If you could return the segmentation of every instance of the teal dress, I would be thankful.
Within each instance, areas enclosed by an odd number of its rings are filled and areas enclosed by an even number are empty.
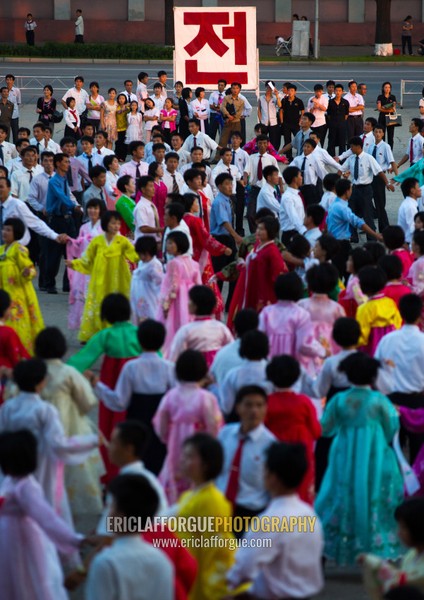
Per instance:
[[[399,426],[398,414],[388,398],[376,391],[366,388],[355,387],[335,395],[325,410],[321,423],[324,437],[335,436],[329,456],[329,464],[316,500],[315,508],[323,524],[325,539],[325,555],[341,565],[353,564],[358,553],[366,552],[390,559],[398,557],[403,551],[396,534],[397,527],[394,517],[394,510],[403,500],[403,481],[395,454],[390,444]]]
[[[396,181],[402,183],[405,179],[413,177],[417,179],[420,186],[424,185],[424,157],[418,161],[412,166],[407,169],[400,174],[392,178]]]

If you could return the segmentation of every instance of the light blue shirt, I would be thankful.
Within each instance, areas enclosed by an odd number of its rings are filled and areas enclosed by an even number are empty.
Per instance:
[[[210,233],[213,235],[230,235],[223,225],[225,223],[229,223],[231,226],[233,221],[232,214],[232,210],[230,200],[230,198],[219,192],[212,203],[210,217]]]
[[[68,214],[72,214],[75,206],[71,199],[69,186],[67,181],[67,177],[62,177],[57,173],[48,181],[48,187],[46,205],[46,210],[48,214],[59,215]]]
[[[355,229],[361,228],[364,225],[365,221],[355,215],[348,205],[348,202],[337,197],[336,198],[332,205],[330,206],[327,218],[327,229],[329,233],[339,240],[348,239],[351,237],[351,226]]]

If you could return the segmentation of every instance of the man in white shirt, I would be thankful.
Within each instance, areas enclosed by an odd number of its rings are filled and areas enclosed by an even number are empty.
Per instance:
[[[306,205],[315,204],[319,204],[322,193],[322,181],[327,172],[323,163],[323,156],[316,149],[317,145],[315,141],[310,138],[305,141],[303,148],[303,153],[292,161],[291,165],[300,169],[302,175],[303,183],[300,189]]]
[[[86,109],[86,105],[89,101],[89,96],[86,90],[83,89],[84,82],[84,78],[81,76],[77,76],[74,80],[75,84],[73,88],[69,89],[62,98],[61,102],[64,109],[67,109],[68,107],[66,103],[67,98],[71,97],[75,98],[76,104],[76,110],[80,116]]]
[[[93,155],[98,155],[99,162],[103,167],[103,160],[105,156],[109,155],[113,155],[115,154],[113,150],[107,147],[108,134],[104,131],[97,131],[94,138],[95,144],[93,151]],[[101,156],[101,163],[100,161]]]
[[[220,109],[222,103],[225,96],[225,90],[227,83],[225,79],[219,79],[217,84],[218,89],[210,94],[209,99],[210,110],[209,131],[209,135],[215,141],[217,132],[221,134],[222,129],[223,125],[223,120],[222,115]]]
[[[140,141],[134,141],[129,144],[128,150],[132,157],[132,160],[121,165],[119,172],[119,176],[130,175],[136,183],[136,192],[140,189],[139,187],[140,179],[148,174],[148,164],[143,161],[144,157],[144,142]]]
[[[190,162],[190,152],[183,149],[184,140],[179,132],[174,132],[171,136],[171,146],[172,150],[178,154],[179,158],[179,170]]]
[[[323,222],[325,218],[325,209],[319,204],[311,204],[306,208],[304,222],[306,229],[304,236],[310,244],[312,250],[313,249],[317,241],[321,236],[323,232],[321,231],[320,227]]]
[[[356,215],[362,217],[368,226],[375,231],[375,227],[373,214],[372,199],[373,194],[372,187],[374,176],[378,176],[382,178],[387,189],[394,192],[394,187],[388,180],[377,161],[369,154],[363,153],[363,140],[359,137],[353,137],[350,141],[350,146],[353,153],[339,169],[347,175],[352,177],[353,191],[349,203],[350,207]],[[352,235],[352,241],[356,242],[358,238],[357,230]],[[371,236],[367,233],[367,239],[372,240]]]
[[[276,217],[278,217],[280,210],[280,198],[277,191],[278,182],[281,176],[279,169],[274,166],[270,165],[264,168],[263,173],[264,181],[257,198],[257,212],[262,208],[267,208],[273,212]]]
[[[268,517],[271,523],[274,518],[279,522],[290,522],[294,518],[299,524],[284,535],[279,530],[247,532],[246,536],[247,544],[237,550],[235,563],[228,573],[226,578],[231,589],[247,581],[252,581],[253,585],[249,590],[253,597],[268,600],[276,598],[310,598],[317,595],[322,589],[324,584],[321,560],[324,546],[322,526],[313,508],[298,498],[297,490],[308,469],[305,448],[300,444],[274,443],[267,449],[265,463],[265,486],[271,497],[271,501],[261,516]],[[271,545],[258,544],[258,540],[271,538]],[[303,522],[310,524],[304,528]]]
[[[233,422],[223,427],[218,434],[218,439],[222,445],[224,453],[224,465],[221,473],[216,480],[216,485],[233,505],[233,516],[251,517],[261,513],[270,500],[264,484],[264,465],[268,448],[277,438],[265,427],[264,422],[267,406],[267,392],[257,384],[247,384],[239,389],[235,401],[235,410],[240,423]],[[232,474],[237,469],[237,476]]]
[[[178,171],[179,161],[179,156],[177,152],[170,151],[165,156],[165,161],[166,169],[165,167],[162,180],[167,187],[168,194],[181,194],[185,183],[182,174]]]
[[[76,10],[75,31],[75,38],[74,43],[84,43],[83,37],[84,35],[84,21],[82,15],[82,11],[83,10],[80,9]]]
[[[184,206],[178,202],[173,202],[165,206],[165,218],[164,216],[165,229],[163,234],[162,247],[162,251],[165,261],[168,262],[174,258],[174,257],[166,252],[166,243],[169,233],[179,231],[183,233],[187,236],[189,243],[189,249],[187,253],[191,256],[193,255],[193,245],[190,230],[183,218],[185,211]]]
[[[313,133],[311,128],[315,121],[315,117],[312,113],[308,112],[304,112],[300,119],[300,130],[296,134],[291,142],[285,145],[279,152],[281,155],[293,149],[295,149],[298,157],[303,151],[303,145],[305,140],[309,138],[310,133]]]
[[[138,102],[138,100],[137,96],[133,91],[133,81],[130,79],[128,79],[124,81],[124,87],[125,89],[118,95],[125,95],[127,99],[127,103],[129,104],[133,101]]]
[[[213,170],[212,170],[210,182],[214,196],[218,195],[218,190],[215,184],[215,180],[218,175],[223,172],[228,173],[232,176],[233,180],[233,189],[232,194],[235,198],[236,192],[236,187],[237,181],[241,178],[239,170],[235,164],[231,164],[232,158],[232,152],[230,148],[224,148],[220,150],[220,155],[221,159]]]
[[[45,133],[46,127],[43,123],[36,123],[33,127],[33,131],[34,137],[30,139],[30,145],[37,147],[38,157],[39,164],[41,160],[41,153],[46,150],[54,153],[54,154],[58,152],[58,146],[53,140],[47,141]]]
[[[41,166],[43,171],[32,178],[26,202],[36,213],[46,214],[46,204],[48,183],[54,173],[54,153],[49,151],[43,151],[41,159]]]
[[[29,146],[21,151],[22,164],[21,168],[14,171],[11,177],[12,194],[15,198],[19,198],[26,202],[32,180],[35,176],[43,172],[43,168],[37,164],[37,155],[36,148],[32,146]]]
[[[171,563],[163,552],[143,540],[139,531],[122,530],[117,524],[113,529],[113,519],[111,519],[112,531],[116,538],[113,544],[97,554],[90,566],[85,592],[86,600],[110,600],[120,597],[129,599],[140,597],[140,590],[143,590],[143,597],[150,598],[156,597],[162,600],[174,600],[174,572]],[[158,508],[158,494],[144,475],[132,474],[123,474],[115,478],[110,485],[109,492],[112,497],[112,505],[110,516],[120,518],[120,522],[137,523],[143,528],[149,519],[153,520]]]
[[[7,136],[9,131],[7,125],[0,123],[0,164],[5,167],[9,169],[10,163],[13,159],[17,158],[18,154],[15,145],[11,143],[6,141]]]
[[[281,198],[279,216],[280,224],[280,228],[282,232],[282,241],[286,246],[295,234],[303,234],[307,231],[304,224],[305,214],[304,207],[299,190],[302,185],[303,180],[301,170],[295,166],[291,166],[286,168],[283,174],[284,179],[288,187]]]
[[[14,106],[12,115],[11,124],[11,129],[13,137],[13,141],[15,144],[18,138],[19,120],[19,107],[22,103],[21,96],[21,92],[19,88],[15,87],[14,83],[15,81],[15,76],[12,74],[7,74],[5,77],[6,85],[9,91],[8,99]]]
[[[232,154],[231,164],[235,165],[238,169],[240,174],[240,179],[237,179],[236,184],[235,222],[235,229],[239,236],[244,237],[244,225],[243,221],[245,205],[245,189],[243,175],[246,170],[249,160],[249,154],[241,148],[242,142],[241,132],[233,132],[230,139]]]
[[[404,180],[401,184],[401,188],[404,198],[398,210],[398,220],[397,224],[402,228],[405,234],[405,242],[411,245],[413,234],[415,230],[414,218],[418,210],[418,201],[421,197],[421,191],[418,180],[412,177]]]
[[[210,183],[212,170],[210,166],[206,162],[203,157],[203,149],[200,147],[195,147],[191,149],[190,156],[190,161],[185,165],[180,167],[179,171],[184,178],[185,172],[191,169],[196,168],[194,165],[204,164],[204,165],[207,178],[207,182]]]
[[[257,211],[257,200],[263,181],[263,169],[267,166],[271,165],[278,168],[278,164],[275,158],[267,152],[268,143],[268,139],[266,135],[259,135],[256,140],[257,141],[258,153],[251,155],[243,176],[245,186],[249,182],[251,186],[248,203],[247,212],[247,217],[250,233],[254,233],[256,230],[255,216]],[[282,179],[280,175],[279,184],[281,194],[283,191]]]
[[[327,130],[325,115],[328,105],[328,100],[323,93],[323,86],[317,83],[314,87],[314,95],[308,100],[307,107],[307,111],[314,115],[315,119],[312,129],[318,136],[323,146],[324,142]]]
[[[135,240],[144,235],[149,235],[154,237],[159,244],[162,236],[163,230],[160,226],[158,213],[156,207],[153,203],[153,198],[155,194],[155,190],[154,179],[149,176],[142,176],[139,181],[139,188],[142,194],[133,212],[134,218],[135,230],[134,232]]]
[[[414,294],[409,294],[402,297],[399,304],[399,308],[404,324],[400,330],[394,331],[383,337],[376,348],[375,358],[380,360],[385,370],[389,372],[392,382],[392,392],[389,397],[395,405],[402,406],[413,409],[422,409],[424,405],[424,371],[422,367],[424,359],[424,335],[419,328],[423,306],[423,300]],[[401,426],[401,437],[405,437],[405,433],[409,440],[410,462],[413,463],[424,441],[424,434],[420,434],[405,432]]]
[[[390,145],[384,141],[385,130],[383,125],[377,124],[374,129],[375,143],[368,148],[368,153],[376,159],[383,172],[398,174],[397,166]],[[385,207],[386,203],[386,191],[384,183],[380,177],[375,176],[372,182],[374,203],[377,211],[378,222],[378,226],[380,233],[389,225],[389,221]]]
[[[363,151],[370,154],[370,149],[375,143],[374,129],[377,125],[377,121],[374,117],[370,117],[365,120],[363,134],[360,136],[363,142]],[[353,154],[350,148],[344,152],[334,159],[338,162],[345,160]]]
[[[260,96],[258,100],[258,106],[257,113],[259,122],[267,126],[268,130],[269,139],[274,148],[278,149],[280,145],[281,135],[280,130],[280,126],[278,122],[278,111],[281,107],[281,100],[274,81],[270,80],[266,83],[265,94]]]
[[[185,141],[183,145],[183,149],[189,152],[194,148],[200,146],[203,150],[203,158],[206,160],[210,160],[211,157],[215,152],[219,145],[208,135],[201,132],[200,131],[198,123],[195,119],[189,119],[188,126],[190,134]]]
[[[399,167],[409,160],[411,167],[423,157],[423,153],[424,139],[421,133],[422,123],[421,119],[417,118],[412,118],[409,128],[409,132],[411,133],[411,137],[405,149],[405,153],[402,158],[397,165],[399,169]]]
[[[363,117],[365,106],[364,98],[357,91],[357,82],[353,80],[348,83],[349,91],[344,97],[348,102],[350,106],[349,109],[349,115],[346,122],[347,126],[347,139],[348,143],[353,136],[360,136],[363,132],[364,125],[363,121]]]

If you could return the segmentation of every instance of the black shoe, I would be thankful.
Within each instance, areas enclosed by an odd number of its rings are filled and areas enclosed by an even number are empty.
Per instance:
[[[69,293],[70,292],[70,288],[69,287],[65,288],[65,287],[61,290],[65,293]]]
[[[58,294],[58,292],[56,288],[49,288],[51,289],[47,289],[47,293],[50,294]]]
[[[39,291],[43,292],[47,292],[47,288],[42,286],[39,286]]]

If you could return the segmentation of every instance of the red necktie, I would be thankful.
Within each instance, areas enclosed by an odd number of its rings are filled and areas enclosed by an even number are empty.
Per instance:
[[[230,502],[234,505],[237,495],[239,486],[240,470],[242,454],[243,446],[247,438],[243,437],[239,439],[239,443],[233,458],[229,477],[226,490],[225,495]]]
[[[410,142],[409,157],[410,163],[414,162],[413,161],[414,156],[413,151],[413,139],[411,138]]]
[[[98,154],[101,155],[101,151],[102,150],[98,149]]]
[[[259,156],[257,171],[257,179],[259,182],[262,178],[263,174],[262,159],[262,155]]]
[[[366,135],[364,134],[363,133],[362,140],[362,141],[366,141],[365,140]]]

